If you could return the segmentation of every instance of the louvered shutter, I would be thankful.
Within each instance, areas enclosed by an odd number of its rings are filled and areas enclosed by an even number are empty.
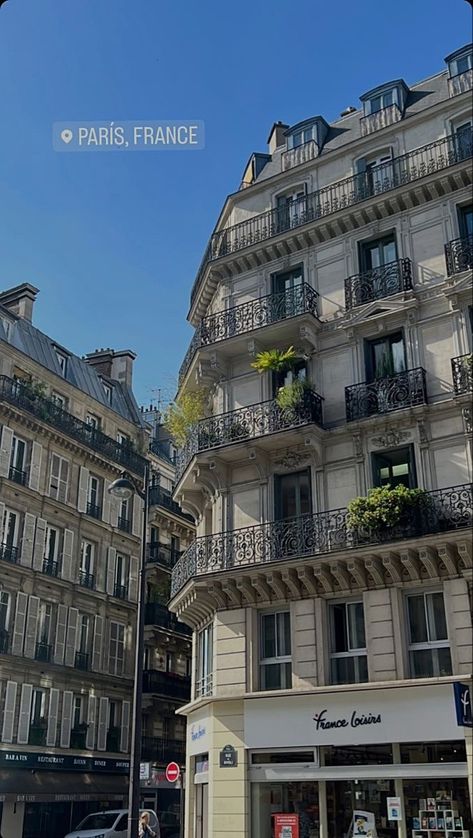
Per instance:
[[[73,530],[66,529],[64,530],[63,549],[62,556],[61,577],[68,581],[75,581],[75,575],[73,565],[73,556],[74,534]]]
[[[130,701],[123,701],[122,704],[121,732],[120,743],[120,752],[128,752],[129,735],[130,717]]]
[[[129,599],[134,602],[137,602],[138,596],[139,570],[139,559],[133,555],[130,559],[130,572],[129,595]]]
[[[60,458],[59,484],[58,495],[58,500],[66,504],[68,499],[69,475],[69,462],[63,458]]]
[[[120,507],[121,502],[119,498],[113,496],[109,496],[111,497],[110,514],[110,523],[112,527],[117,527]]]
[[[39,597],[34,596],[30,596],[28,603],[28,613],[26,623],[26,632],[24,648],[24,656],[30,658],[34,658],[35,654],[39,611],[40,603]]]
[[[46,532],[47,524],[46,520],[42,518],[38,518],[37,517],[33,557],[33,568],[40,571],[42,570],[45,551]]]
[[[29,474],[29,480],[28,484],[31,489],[35,491],[39,491],[40,485],[40,478],[42,455],[42,447],[40,443],[33,441],[32,446]]]
[[[108,547],[107,568],[107,573],[106,590],[108,594],[113,595],[114,593],[115,578],[116,566],[116,549],[112,547]]]
[[[66,666],[74,666],[77,640],[77,634],[79,615],[78,609],[74,608],[69,608],[68,619],[68,623],[66,637],[66,644],[64,662]]]
[[[59,604],[57,608],[57,616],[55,638],[54,659],[54,663],[61,665],[64,663],[65,647],[68,608],[65,605]]]
[[[132,522],[132,531],[133,535],[140,537],[142,533],[143,500],[139,497],[136,494],[133,499]]]
[[[107,730],[108,724],[108,706],[109,702],[108,698],[101,697],[99,701],[98,727],[97,742],[97,751],[106,751]]]
[[[71,691],[64,691],[63,695],[63,699],[61,723],[60,744],[60,748],[70,748],[70,741],[72,722],[73,692]]]
[[[11,681],[7,681],[3,720],[2,735],[2,742],[4,743],[11,744],[13,740],[13,731],[15,715],[17,690],[17,682]]]
[[[0,503],[0,546],[3,542],[4,534],[4,521],[5,509],[5,505],[4,503]]]
[[[94,634],[93,641],[92,664],[92,669],[95,671],[101,671],[101,665],[103,638],[103,631],[104,621],[102,617],[97,615],[94,620]]]
[[[95,740],[97,708],[97,699],[95,695],[89,694],[88,701],[87,719],[86,748],[89,750],[94,750],[95,744]]]
[[[49,710],[47,731],[46,742],[46,746],[56,747],[58,714],[59,704],[59,700],[60,690],[51,687],[49,701]]]
[[[13,439],[13,432],[10,428],[3,426],[1,435],[0,448],[0,477],[9,477],[9,472]]]
[[[29,732],[31,709],[31,704],[33,689],[33,685],[25,683],[22,686],[21,694],[19,718],[17,738],[17,744],[28,744]]]
[[[31,567],[32,563],[36,521],[36,517],[30,513],[25,513],[23,535],[20,556],[20,563],[25,566]]]
[[[78,500],[77,507],[79,512],[85,513],[87,508],[88,487],[89,479],[89,471],[87,468],[80,466],[79,482],[78,495]]]
[[[111,509],[112,497],[109,492],[107,488],[111,485],[109,482],[105,482],[104,487],[103,497],[102,512],[102,518],[104,522],[110,524],[111,522]]]
[[[16,607],[12,646],[12,654],[17,655],[23,655],[23,647],[25,638],[26,618],[28,602],[28,596],[22,592],[18,592],[16,596]]]

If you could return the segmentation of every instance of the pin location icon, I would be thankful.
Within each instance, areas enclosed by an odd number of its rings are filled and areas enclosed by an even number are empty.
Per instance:
[[[61,135],[60,135],[62,140],[65,144],[69,144],[73,138],[73,134],[71,130],[69,129],[65,129],[61,131]]]

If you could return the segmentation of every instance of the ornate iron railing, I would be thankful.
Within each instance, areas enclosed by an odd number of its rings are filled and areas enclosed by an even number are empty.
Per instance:
[[[420,147],[390,161],[326,186],[291,203],[289,210],[276,208],[266,211],[225,229],[214,231],[206,249],[191,292],[191,306],[195,300],[208,262],[215,260],[311,222],[348,208],[369,199],[450,167],[472,156],[472,136],[462,132],[462,137],[454,134]]]
[[[473,268],[473,235],[469,235],[464,237],[453,240],[449,242],[445,245],[445,251],[447,274],[450,276]]]
[[[35,655],[35,660],[45,662],[50,662],[52,654],[52,645],[47,642],[43,641],[36,642]]]
[[[9,634],[7,630],[3,628],[0,628],[0,654],[7,654],[9,647]]]
[[[83,727],[75,728],[71,728],[70,745],[70,749],[84,750],[86,749],[87,725],[84,730]]]
[[[180,700],[184,702],[190,700],[190,694],[191,680],[189,676],[183,676],[173,673],[157,670],[145,670],[143,673],[143,692],[165,695],[169,699],[173,699]]]
[[[45,557],[43,560],[42,568],[42,572],[52,577],[58,577],[60,570],[60,563]]]
[[[147,546],[147,561],[150,563],[155,563],[170,570],[178,560],[182,554],[182,552],[172,548],[170,544],[164,544],[160,542],[149,542]]]
[[[412,289],[412,267],[411,260],[406,258],[394,261],[362,273],[348,277],[345,281],[345,307],[348,311],[355,307],[408,290]]]
[[[6,376],[0,376],[0,399],[29,412],[37,418],[55,427],[68,436],[100,453],[107,458],[121,465],[139,475],[143,475],[146,460],[134,451],[129,444],[120,443],[63,409],[52,400],[37,394],[29,384],[12,379]]]
[[[424,498],[398,526],[388,528],[383,532],[360,532],[352,530],[347,526],[347,509],[344,508],[311,514],[287,520],[269,522],[208,536],[197,538],[174,567],[172,574],[171,595],[175,596],[192,577],[271,562],[310,556],[316,556],[383,542],[395,541],[440,532],[471,527],[473,520],[473,507],[472,484],[467,484],[428,492]]]
[[[100,506],[91,502],[87,502],[86,513],[88,516],[100,520],[101,516],[101,511],[102,511]]]
[[[315,140],[312,139],[304,143],[282,153],[281,160],[282,172],[287,171],[297,166],[315,159],[319,153],[319,147]]]
[[[386,413],[405,408],[427,403],[425,372],[424,368],[415,368],[395,375],[345,387],[346,414],[348,422],[365,418],[373,415]]]
[[[149,488],[149,506],[160,506],[181,517],[194,524],[194,520],[192,516],[182,510],[178,503],[174,501],[170,493],[161,486],[159,485],[151,485]]]
[[[9,478],[10,480],[19,484],[25,486],[27,481],[27,472],[21,469],[10,466],[9,471]]]
[[[456,357],[451,360],[452,368],[452,374],[455,394],[459,395],[473,392],[473,356],[471,353]]]
[[[176,616],[169,611],[166,606],[158,602],[150,602],[145,604],[145,625],[154,625],[187,636],[192,636],[192,629],[185,624],[177,620]]]
[[[281,408],[275,400],[266,401],[200,420],[194,428],[186,445],[179,451],[176,469],[176,479],[179,479],[187,467],[193,456],[200,452],[274,433],[311,424],[322,425],[322,397],[312,390],[304,390],[300,403],[296,407],[288,409]]]
[[[131,520],[127,518],[124,516],[118,516],[117,523],[117,528],[124,532],[129,533],[131,532]]]
[[[141,757],[143,761],[156,762],[163,764],[167,764],[170,762],[176,762],[179,764],[185,764],[185,742],[181,740],[171,739],[167,739],[156,737],[142,736]]]
[[[93,590],[95,587],[95,576],[87,571],[81,570],[79,572],[79,584],[83,587]]]
[[[240,335],[245,334],[272,324],[307,313],[311,314],[316,317],[318,313],[318,293],[305,282],[300,285],[288,290],[267,295],[212,314],[203,318],[192,339],[179,371],[179,384],[181,384],[198,349]]]
[[[126,585],[115,583],[114,588],[114,597],[123,600],[128,600],[128,588]]]
[[[17,563],[20,555],[19,547],[11,545],[7,543],[0,543],[0,560],[6,561],[12,563]]]
[[[84,671],[88,671],[90,667],[90,656],[88,652],[75,651],[75,660],[74,664],[75,668]]]

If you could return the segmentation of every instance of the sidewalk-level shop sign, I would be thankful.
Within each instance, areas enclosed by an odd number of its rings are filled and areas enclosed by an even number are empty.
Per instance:
[[[238,763],[238,754],[235,748],[231,745],[226,745],[220,752],[220,767],[237,767]]]
[[[388,821],[402,821],[401,806],[401,801],[400,797],[387,797],[387,813]]]
[[[454,692],[457,723],[459,726],[468,727],[473,727],[472,698],[472,692],[470,686],[464,684],[457,681],[454,685]]]
[[[274,823],[274,838],[299,838],[299,814],[287,814],[279,813],[273,815]]]
[[[0,750],[0,768],[58,771],[103,772],[129,774],[130,764],[128,759],[95,758],[78,756],[54,754],[41,752],[30,752],[10,750]]]

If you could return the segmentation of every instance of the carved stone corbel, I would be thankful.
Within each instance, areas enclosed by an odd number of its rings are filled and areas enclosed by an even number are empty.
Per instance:
[[[407,549],[400,552],[400,556],[401,562],[406,569],[411,580],[417,582],[421,580],[420,563],[417,553],[411,549]]]

